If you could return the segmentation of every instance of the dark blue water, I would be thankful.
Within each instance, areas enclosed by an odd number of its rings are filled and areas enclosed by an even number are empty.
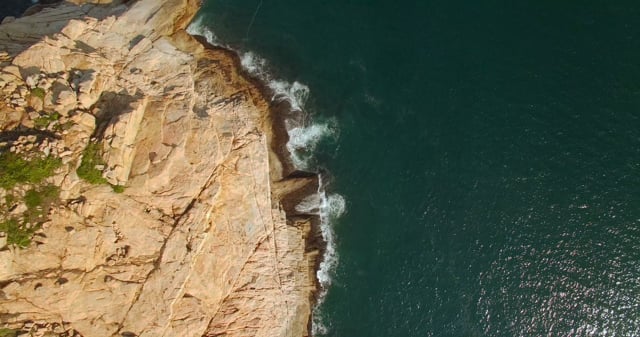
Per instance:
[[[329,188],[345,196],[348,211],[334,224],[339,260],[329,293],[317,314],[328,330],[317,335],[354,337],[391,336],[640,336],[640,4],[636,1],[377,1],[209,0],[200,15],[221,41],[240,50],[251,50],[268,60],[272,73],[287,80],[304,82],[312,92],[306,108],[318,123],[335,120],[340,132],[323,140],[316,152],[317,164],[333,174]]]
[[[0,7],[0,22],[7,16],[20,17],[24,12],[28,8],[33,5],[33,1],[29,0],[2,0],[2,4]]]

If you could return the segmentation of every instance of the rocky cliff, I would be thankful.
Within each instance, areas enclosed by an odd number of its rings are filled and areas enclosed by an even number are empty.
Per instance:
[[[257,84],[243,76],[234,53],[206,45],[183,31],[200,6],[198,0],[141,0],[135,1],[96,1],[90,5],[73,1],[32,11],[31,15],[0,25],[0,236],[0,333],[65,336],[306,336],[312,298],[316,285],[314,273],[318,252],[310,246],[315,218],[311,215],[294,213],[295,204],[318,188],[314,175],[293,174],[282,149],[284,135],[276,124],[282,122]]]

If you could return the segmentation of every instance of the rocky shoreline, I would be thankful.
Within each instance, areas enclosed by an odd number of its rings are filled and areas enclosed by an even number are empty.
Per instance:
[[[323,247],[317,215],[297,212],[295,206],[319,189],[317,174],[295,170],[286,149],[288,136],[283,123],[290,109],[286,102],[271,102],[268,87],[243,72],[236,53],[209,45],[203,38],[189,36],[185,29],[199,8],[199,1],[185,0],[101,1],[69,1],[0,26],[0,168],[3,178],[0,229],[0,333],[8,335],[71,336],[310,336],[310,314],[319,285],[315,275]],[[45,162],[49,171],[31,169]]]

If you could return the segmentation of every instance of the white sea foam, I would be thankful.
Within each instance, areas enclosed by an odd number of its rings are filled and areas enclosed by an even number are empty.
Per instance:
[[[321,229],[323,238],[327,243],[326,252],[317,274],[318,279],[325,291],[331,283],[331,275],[333,268],[337,265],[338,257],[336,250],[334,234],[331,224],[336,220],[344,213],[346,206],[345,198],[338,194],[327,194],[323,191],[322,196],[322,201],[320,207],[320,216],[322,225]]]
[[[320,289],[317,297],[318,301],[313,311],[312,324],[312,335],[326,334],[329,329],[323,320],[319,312],[320,308],[323,303],[329,288],[332,282],[332,277],[339,260],[336,248],[335,236],[332,224],[346,211],[346,203],[344,198],[338,194],[329,194],[324,191],[324,185],[320,179],[320,189],[318,193],[321,201],[319,211],[321,226],[321,234],[326,245],[324,255],[317,271],[316,276],[320,284]]]
[[[303,199],[299,204],[294,207],[297,212],[311,214],[319,214],[322,201],[320,194],[311,194]]]
[[[303,111],[306,102],[309,96],[310,91],[307,85],[296,81],[292,83],[281,79],[274,78],[268,71],[268,64],[266,60],[253,52],[249,51],[240,53],[241,65],[248,73],[259,78],[265,82],[272,92],[271,100],[278,101],[285,100],[289,102],[293,111]]]
[[[318,193],[303,199],[301,203],[296,206],[296,211],[319,215],[321,235],[326,245],[324,254],[316,275],[320,285],[319,293],[312,320],[312,334],[326,334],[328,330],[318,312],[323,302],[332,280],[332,275],[338,262],[333,224],[345,211],[346,203],[344,198],[338,194],[326,193],[325,186],[320,176],[320,181]],[[245,52],[235,50],[240,56],[242,67],[250,74],[262,80],[272,90],[272,101],[288,101],[293,112],[305,113],[305,105],[310,94],[309,86],[297,81],[291,82],[273,77],[268,70],[268,61],[251,51]],[[299,169],[309,169],[311,159],[318,144],[322,139],[336,135],[337,128],[334,121],[319,123],[304,124],[304,118],[300,118],[293,121],[286,121],[286,126],[289,136],[289,140],[286,146],[291,155],[291,159],[295,167]],[[204,36],[210,44],[233,49],[223,44],[210,29],[203,24],[203,18],[199,17],[187,29],[188,33]]]
[[[317,146],[320,141],[325,138],[335,134],[334,128],[329,123],[324,123],[320,124],[314,124],[304,127],[295,127],[288,129],[289,140],[286,145],[287,149],[291,155],[291,159],[295,167],[301,169],[309,169],[310,161]]]
[[[310,92],[309,88],[304,84],[297,81],[291,83],[281,80],[270,80],[267,85],[272,89],[273,93],[272,99],[277,101],[286,100],[291,104],[291,109],[294,111],[304,111],[304,107],[309,96]]]
[[[266,60],[258,56],[252,52],[246,52],[240,54],[241,64],[244,69],[253,76],[262,77],[264,76],[264,70],[266,66]]]
[[[310,94],[309,86],[297,81],[291,82],[273,78],[267,70],[268,64],[266,60],[252,52],[241,53],[241,64],[248,73],[259,78],[265,82],[272,92],[272,101],[285,101],[289,102],[292,111],[304,114],[304,108]],[[320,140],[335,134],[335,127],[327,123],[322,123],[307,125],[301,125],[300,121],[285,121],[289,137],[286,146],[291,155],[291,159],[295,167],[301,169],[309,169],[309,161],[313,156],[313,152]]]
[[[187,32],[192,35],[197,35],[204,36],[207,41],[213,45],[220,46],[219,40],[215,34],[208,27],[203,24],[203,17],[199,17],[190,24],[187,29]]]

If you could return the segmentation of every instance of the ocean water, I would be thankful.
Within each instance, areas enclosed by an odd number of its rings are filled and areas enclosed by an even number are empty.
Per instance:
[[[207,0],[199,16],[198,27],[208,28],[217,42],[240,51],[247,68],[281,86],[281,97],[289,97],[311,117],[291,145],[303,165],[326,170],[326,189],[346,212],[327,221],[333,251],[324,272],[326,293],[314,314],[314,335],[347,337],[408,336],[640,336],[640,23],[640,4],[636,1],[380,1]],[[297,84],[303,91],[291,90]]]
[[[2,0],[2,4],[0,7],[0,22],[7,16],[20,17],[24,12],[28,8],[38,2],[34,0]]]

